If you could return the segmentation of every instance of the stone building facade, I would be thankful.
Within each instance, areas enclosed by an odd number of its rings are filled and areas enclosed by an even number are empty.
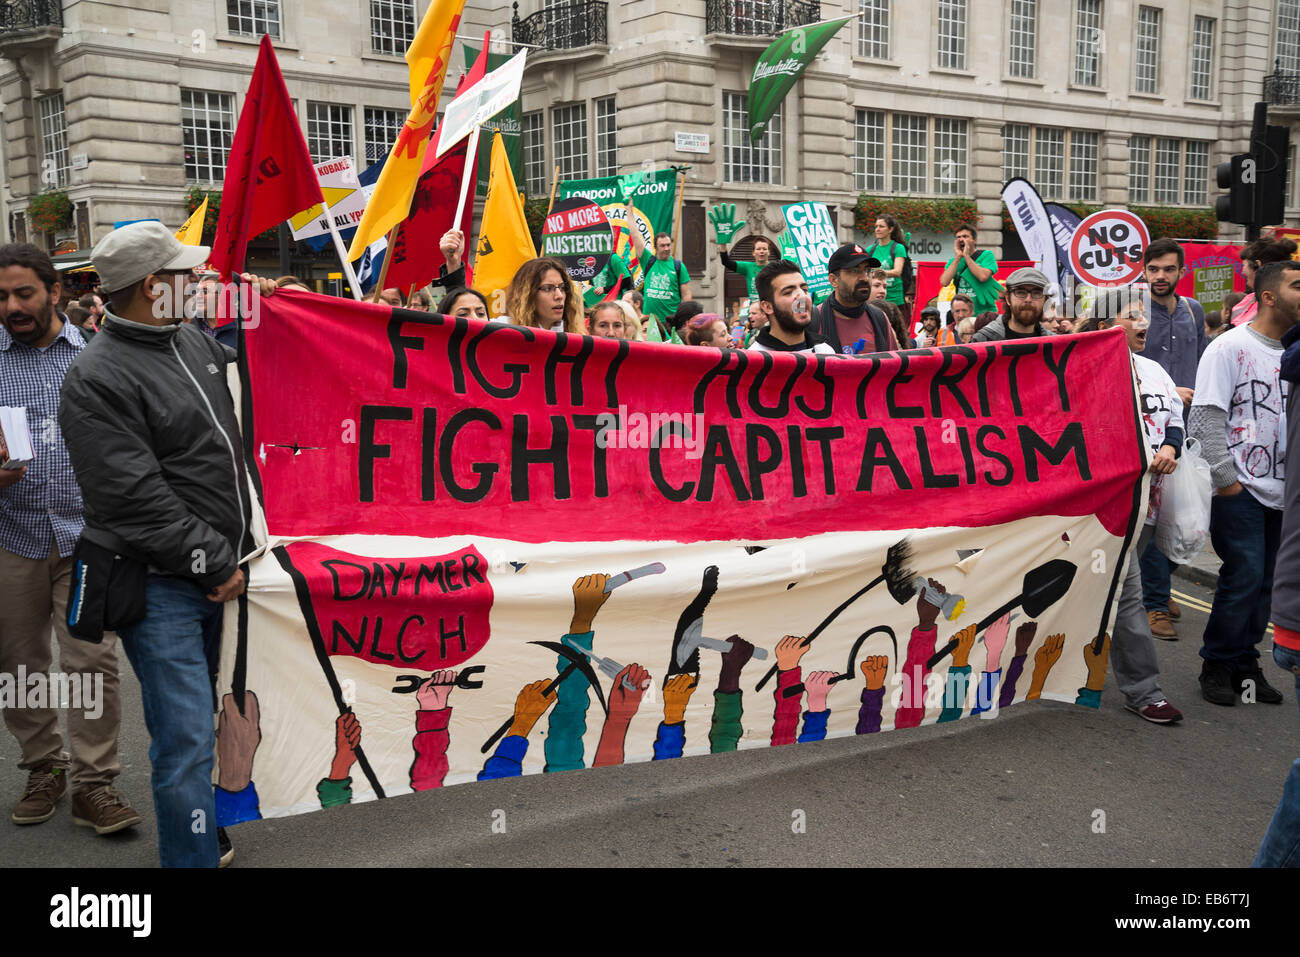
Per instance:
[[[717,304],[725,286],[704,213],[715,202],[735,203],[749,233],[779,233],[782,204],[805,198],[827,202],[843,239],[851,238],[857,195],[972,200],[979,210],[981,245],[1002,248],[1000,186],[1008,174],[1026,174],[1049,199],[1116,205],[1212,206],[1214,165],[1245,149],[1252,107],[1271,78],[1272,122],[1300,123],[1300,0],[726,0],[528,0],[507,4],[469,0],[459,32],[470,42],[489,27],[497,38],[531,45],[522,99],[525,168],[519,184],[533,197],[547,194],[557,165],[564,179],[672,165],[686,166],[679,254],[696,275],[696,297]],[[0,98],[3,102],[6,223],[11,236],[31,238],[26,211],[33,195],[52,188],[65,190],[76,211],[72,239],[82,251],[119,221],[152,217],[179,224],[190,185],[219,187],[224,154],[254,64],[258,33],[271,29],[287,85],[316,158],[349,153],[363,167],[386,151],[407,104],[406,67],[400,55],[428,0],[19,0],[0,13]],[[746,91],[755,62],[770,39],[784,27],[852,15],[789,94],[763,141],[751,145],[745,132]]]

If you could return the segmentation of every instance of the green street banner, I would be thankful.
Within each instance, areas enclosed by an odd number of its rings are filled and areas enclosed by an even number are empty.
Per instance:
[[[499,129],[512,173],[516,182],[522,186],[525,182],[522,154],[521,121],[522,110],[517,98],[513,103],[492,118],[492,124]],[[490,171],[491,150],[479,150],[476,191],[479,196],[486,196]],[[497,69],[510,59],[510,55],[488,52],[488,72]],[[463,51],[467,67],[472,66],[479,53],[478,47],[463,44]]]
[[[748,98],[748,113],[751,141],[756,142],[764,135],[769,120],[807,67],[829,40],[851,17],[845,17],[825,22],[794,28],[782,34],[763,52],[754,68]]]

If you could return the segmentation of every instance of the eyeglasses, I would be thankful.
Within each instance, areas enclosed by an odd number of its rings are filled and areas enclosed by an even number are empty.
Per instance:
[[[564,285],[550,284],[545,284],[538,287],[538,292],[542,294],[549,295],[558,291],[567,294],[567,289]]]
[[[1010,295],[1014,298],[1023,300],[1027,299],[1035,301],[1042,301],[1046,298],[1044,290],[1036,289],[1017,288],[1010,290]]]

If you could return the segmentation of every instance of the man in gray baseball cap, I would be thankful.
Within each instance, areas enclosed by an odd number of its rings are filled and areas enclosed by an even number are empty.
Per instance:
[[[81,622],[83,630],[115,629],[140,682],[146,723],[151,737],[152,783],[162,866],[217,867],[219,859],[218,818],[211,775],[214,749],[212,683],[225,604],[244,592],[243,557],[251,552],[250,507],[240,436],[225,370],[236,354],[183,320],[186,298],[194,293],[193,269],[207,259],[208,248],[182,245],[161,222],[140,222],[116,229],[97,244],[90,255],[109,297],[100,336],[74,360],[65,377],[59,408],[59,422],[84,502],[85,526],[77,550],[86,554],[85,598],[77,607],[99,610],[102,621]],[[112,569],[113,604],[94,601],[95,565]]]
[[[1050,282],[1045,274],[1033,267],[1023,267],[1012,272],[1005,282],[1006,289],[1001,305],[1001,314],[972,337],[971,343],[1041,337],[1053,334],[1042,325],[1044,307],[1049,291]]]

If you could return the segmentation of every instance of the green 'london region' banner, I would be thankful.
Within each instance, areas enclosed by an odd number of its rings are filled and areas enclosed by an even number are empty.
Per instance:
[[[782,34],[768,46],[757,62],[752,76],[748,99],[748,114],[751,141],[756,142],[764,135],[769,120],[807,67],[829,40],[851,17],[844,17],[806,26],[796,27]]]
[[[525,183],[522,155],[521,120],[522,115],[520,102],[518,98],[514,102],[491,118],[491,125],[499,129],[511,170],[516,182],[521,185]],[[490,171],[491,149],[480,149],[477,164],[476,195],[486,196]],[[511,58],[508,54],[488,52],[488,72],[496,70]],[[471,67],[479,55],[479,47],[462,44],[466,67]]]

